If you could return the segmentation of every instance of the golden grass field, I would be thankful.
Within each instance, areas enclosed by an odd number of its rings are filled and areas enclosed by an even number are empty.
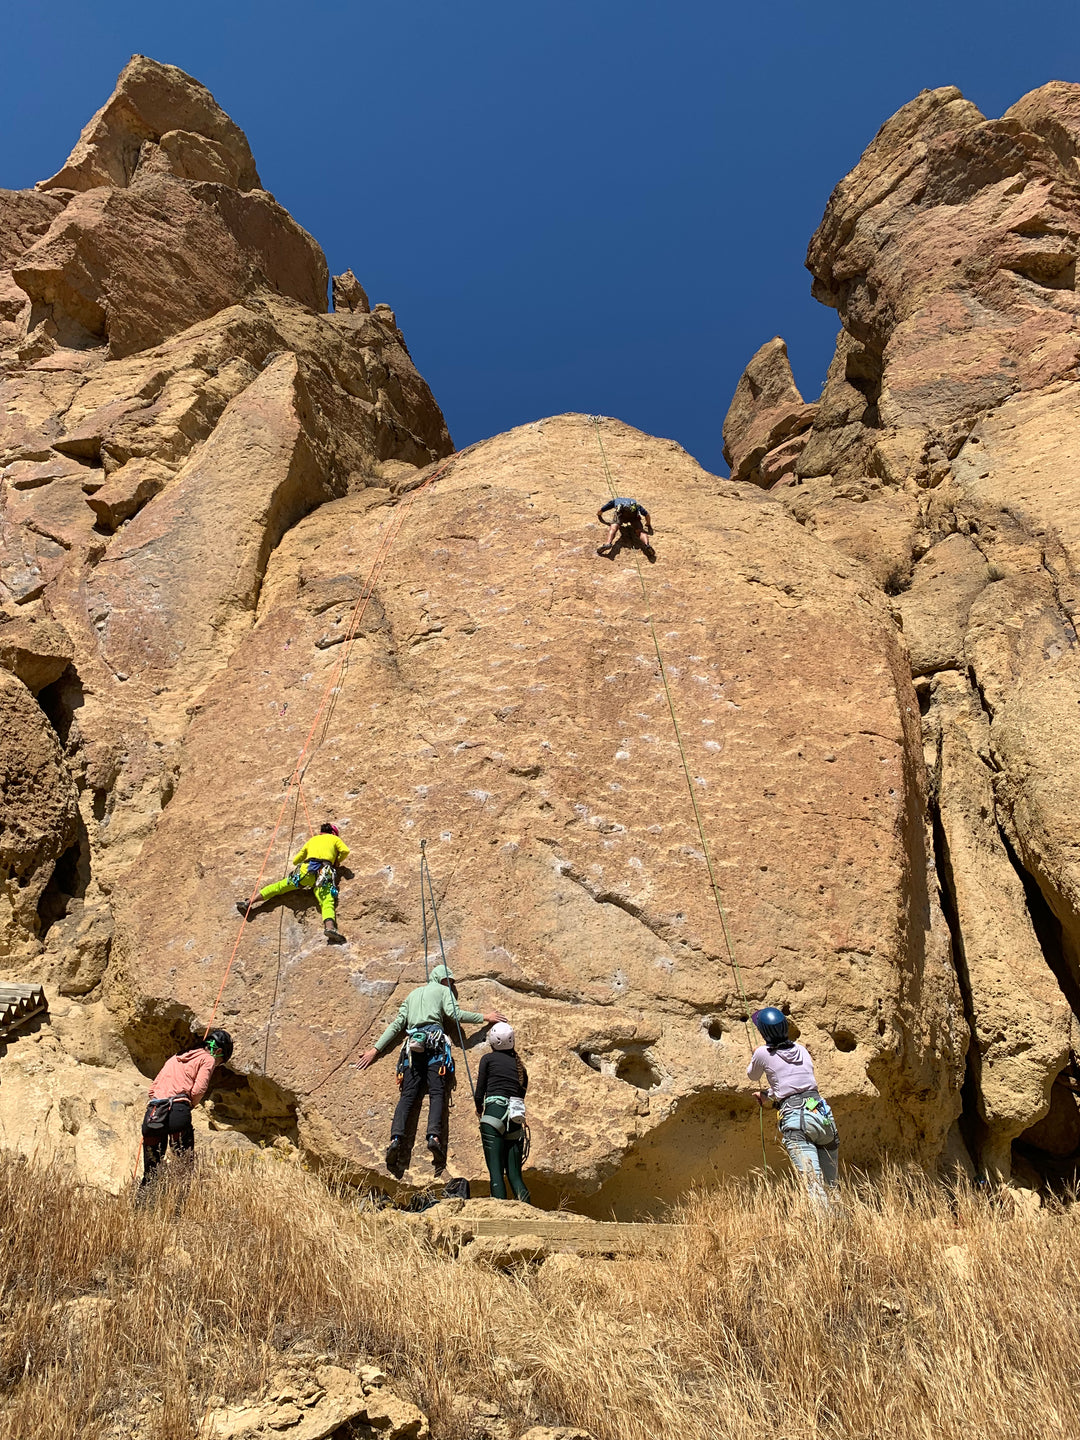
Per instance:
[[[601,1440],[760,1440],[773,1434],[788,1440],[952,1440],[1080,1436],[1080,1208],[1055,1206],[1034,1213],[896,1174],[844,1190],[842,1214],[822,1224],[790,1184],[741,1183],[698,1197],[684,1208],[685,1238],[671,1253],[538,1266],[507,1276],[435,1252],[416,1218],[367,1209],[355,1195],[269,1157],[239,1168],[200,1168],[191,1191],[142,1210],[22,1162],[0,1159],[0,1435],[10,1440],[129,1437],[145,1440],[195,1440],[209,1404],[257,1393],[289,1345],[348,1362],[367,1356],[387,1368],[395,1388],[429,1414],[434,1440],[469,1440],[471,1398],[498,1402],[519,1431],[538,1423],[581,1426]]]

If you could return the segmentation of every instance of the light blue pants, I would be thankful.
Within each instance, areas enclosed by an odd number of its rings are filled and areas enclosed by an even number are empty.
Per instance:
[[[810,1198],[817,1204],[827,1208],[830,1202],[829,1191],[836,1189],[838,1173],[838,1142],[829,1147],[817,1145],[803,1136],[799,1127],[799,1112],[795,1111],[790,1121],[785,1115],[781,1121],[780,1137],[794,1168],[804,1178]]]

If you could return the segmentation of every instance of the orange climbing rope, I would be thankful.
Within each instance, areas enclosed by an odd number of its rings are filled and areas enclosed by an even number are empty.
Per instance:
[[[294,787],[300,785],[310,759],[309,752],[320,722],[338,684],[358,635],[361,622],[381,576],[390,552],[416,499],[427,490],[464,451],[446,460],[420,485],[409,492],[379,544],[371,569],[354,606],[340,656],[323,691],[315,716],[300,751],[286,786],[285,792],[263,860],[232,948],[204,1034],[209,1034],[235,961],[252,906],[260,890]]]
[[[298,780],[297,785],[298,794],[303,806],[309,834],[309,838],[315,835],[315,828],[310,809],[304,792],[302,780]]]

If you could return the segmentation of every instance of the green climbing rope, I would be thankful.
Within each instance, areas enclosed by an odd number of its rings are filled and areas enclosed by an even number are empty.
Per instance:
[[[752,1054],[754,1047],[750,1029],[747,997],[716,875],[693,782],[658,636],[639,555],[635,549],[634,557],[648,623],[678,748],[683,773],[690,799],[708,874],[711,891],[720,921],[727,958],[744,1011],[743,1021],[748,1044]],[[599,416],[592,416],[611,499],[616,498],[613,480],[601,433]],[[764,1141],[764,1121],[761,1113],[762,1149],[766,1171],[768,1167]]]
[[[428,978],[428,946],[427,905],[429,897],[436,932],[442,966],[449,970],[447,963],[429,864],[426,857],[426,840],[421,840],[420,875],[425,974]],[[448,988],[451,999],[471,1093],[475,1096],[475,1087],[471,1072],[457,998],[451,984]],[[427,888],[427,898],[424,893],[425,879]]]

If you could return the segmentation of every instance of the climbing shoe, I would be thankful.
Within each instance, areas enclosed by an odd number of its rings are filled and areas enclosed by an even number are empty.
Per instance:
[[[341,945],[346,943],[346,938],[343,933],[336,929],[326,930],[325,932],[327,944],[334,945]]]
[[[426,1142],[427,1147],[431,1155],[433,1163],[436,1169],[444,1168],[446,1160],[446,1151],[440,1136],[428,1136]]]
[[[385,1162],[388,1168],[392,1168],[398,1163],[401,1154],[402,1136],[393,1135],[385,1155]]]
[[[236,910],[242,915],[246,916],[250,906],[253,913],[255,909],[255,902],[251,902],[247,899],[241,899],[236,901]]]

